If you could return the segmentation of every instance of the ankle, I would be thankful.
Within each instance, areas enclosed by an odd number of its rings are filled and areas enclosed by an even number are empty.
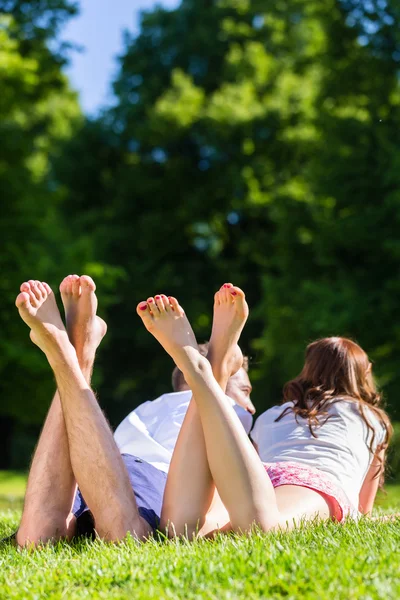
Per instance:
[[[80,351],[76,351],[77,358],[81,369],[85,376],[89,375],[90,376],[92,372],[95,358],[95,352],[91,351],[90,352]]]
[[[77,356],[74,348],[67,338],[67,341],[63,340],[60,344],[46,352],[46,356],[51,367],[52,367],[53,371],[61,367],[68,366],[79,366]]]
[[[206,372],[211,372],[211,367],[207,358],[201,355],[196,348],[189,347],[181,348],[180,356],[177,356],[177,366],[184,374],[186,380],[186,373],[188,377],[203,377]]]

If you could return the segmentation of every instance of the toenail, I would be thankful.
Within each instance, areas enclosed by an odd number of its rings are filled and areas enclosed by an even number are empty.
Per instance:
[[[158,294],[155,298],[157,300],[159,300],[161,298]]]
[[[154,301],[151,297],[148,301],[150,303],[152,303]]]
[[[147,305],[148,304],[144,303],[139,306],[140,310],[145,310],[147,309]]]
[[[233,292],[232,290],[231,295],[237,295],[237,294],[234,290]]]
[[[223,288],[224,287],[225,288],[229,288],[230,286],[228,284],[224,284]]]

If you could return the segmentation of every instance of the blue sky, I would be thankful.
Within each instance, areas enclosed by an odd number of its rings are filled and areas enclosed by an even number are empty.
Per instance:
[[[63,32],[62,38],[83,47],[83,53],[71,52],[71,64],[66,70],[73,88],[79,91],[82,109],[88,114],[94,115],[103,106],[112,102],[111,82],[117,70],[118,63],[115,58],[123,50],[122,33],[125,28],[134,33],[139,33],[139,11],[150,9],[157,4],[167,8],[175,8],[180,0],[116,0],[80,0],[81,12],[79,16],[70,20]]]

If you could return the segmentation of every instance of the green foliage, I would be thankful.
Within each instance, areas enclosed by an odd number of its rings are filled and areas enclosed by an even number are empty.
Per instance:
[[[135,404],[165,390],[171,366],[152,340],[135,322],[134,305],[151,293],[166,292],[180,297],[200,339],[209,335],[213,291],[224,281],[233,281],[245,288],[253,311],[242,342],[253,358],[254,398],[259,411],[280,400],[281,385],[300,370],[305,345],[316,337],[342,333],[356,338],[376,362],[376,373],[389,397],[392,413],[396,412],[400,334],[397,306],[399,253],[397,236],[400,195],[399,144],[400,140],[399,37],[395,19],[399,5],[394,1],[384,4],[307,0],[289,0],[277,3],[226,0],[201,4],[185,0],[175,11],[156,10],[143,14],[140,36],[128,39],[115,89],[119,103],[96,123],[88,123],[79,142],[75,139],[68,154],[69,172],[58,172],[70,192],[65,205],[69,213],[88,207],[86,217],[93,223],[97,262],[121,269],[119,283],[109,310],[109,345],[104,356],[101,395],[114,423]]]
[[[399,7],[397,0],[362,2],[358,0],[284,0],[276,3],[253,0],[183,1],[174,12],[157,8],[142,15],[141,33],[135,38],[126,35],[126,47],[114,86],[118,103],[96,120],[81,121],[76,101],[59,67],[65,59],[62,48],[52,52],[62,20],[77,9],[73,2],[44,1],[31,3],[1,2],[8,7],[0,31],[1,48],[0,73],[0,130],[4,143],[0,149],[0,183],[5,200],[5,216],[0,226],[4,249],[1,255],[2,280],[1,351],[2,395],[10,400],[0,410],[18,425],[15,440],[22,449],[28,436],[27,424],[41,420],[52,385],[44,359],[29,344],[23,325],[13,318],[13,300],[20,281],[29,276],[47,278],[55,286],[67,272],[90,272],[98,283],[100,310],[109,322],[109,333],[96,370],[100,398],[114,425],[137,404],[167,390],[172,365],[137,320],[135,304],[152,293],[164,292],[180,297],[201,342],[210,334],[213,292],[225,281],[233,281],[246,290],[252,313],[243,338],[243,347],[251,356],[254,400],[259,412],[280,400],[282,384],[300,371],[305,345],[316,337],[337,334],[354,336],[370,354],[394,415],[398,412],[400,333],[397,305],[400,249],[398,240],[400,164]]]
[[[2,302],[0,316],[1,338],[0,342],[1,420],[1,433],[5,448],[2,452],[2,464],[7,464],[12,441],[24,425],[41,423],[54,385],[48,374],[48,367],[43,357],[32,351],[26,329],[16,316],[15,299],[22,281],[35,277],[57,284],[72,254],[71,239],[59,218],[59,206],[63,196],[62,188],[52,175],[51,161],[61,152],[61,147],[74,131],[81,118],[76,96],[69,88],[67,80],[62,73],[59,57],[53,55],[47,47],[60,18],[58,11],[67,11],[67,2],[18,3],[2,2],[1,7],[14,5],[6,14],[0,14],[0,183],[2,206],[0,229],[1,248],[0,261],[1,278],[0,291]],[[29,27],[25,18],[19,21],[22,4],[26,5],[28,12],[32,17]],[[36,36],[36,21],[40,21],[40,35]],[[24,465],[28,458],[25,453]]]

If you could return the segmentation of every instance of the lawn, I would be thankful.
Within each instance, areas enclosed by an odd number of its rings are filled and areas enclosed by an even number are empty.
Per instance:
[[[224,536],[213,542],[203,541],[193,544],[178,542],[138,544],[131,538],[119,545],[109,545],[98,542],[81,541],[71,545],[61,544],[46,547],[36,552],[26,550],[20,551],[8,545],[0,546],[0,599],[17,598],[24,600],[48,598],[55,599],[124,599],[147,600],[163,598],[191,600],[201,598],[227,600],[262,598],[311,599],[331,598],[347,600],[400,599],[400,520],[387,523],[372,522],[364,519],[357,523],[351,521],[341,526],[332,523],[303,527],[290,533],[260,534],[256,533],[250,538]],[[390,486],[386,498],[381,498],[379,511],[400,508],[400,486]],[[0,535],[6,535],[16,528],[20,512],[15,511],[3,511],[0,521]],[[18,475],[13,478],[14,492],[18,491]],[[10,493],[4,483],[3,492]]]

